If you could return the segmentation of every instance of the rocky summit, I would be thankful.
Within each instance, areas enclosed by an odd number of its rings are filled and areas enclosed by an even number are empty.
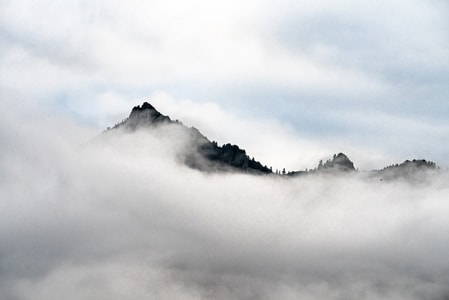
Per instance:
[[[319,171],[342,171],[346,172],[355,171],[354,165],[352,161],[344,154],[342,153],[338,153],[340,154],[334,154],[332,160],[328,160],[323,164],[321,160],[317,169]]]

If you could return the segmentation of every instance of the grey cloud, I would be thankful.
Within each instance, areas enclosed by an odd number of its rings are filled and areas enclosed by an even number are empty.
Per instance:
[[[413,70],[422,75],[429,67],[433,72],[446,64],[442,62],[442,58],[447,57],[446,47],[449,42],[444,30],[448,25],[445,15],[448,7],[431,1],[426,3],[412,2],[406,4],[397,2],[361,3],[355,3],[343,0],[341,4],[333,3],[321,9],[304,12],[300,10],[291,12],[288,18],[279,20],[278,27],[273,27],[274,34],[293,49],[297,49],[310,55],[311,59],[323,59],[330,63],[341,65],[350,68],[360,68],[365,71],[385,77],[388,81],[407,80],[403,77],[391,72],[401,72],[411,76],[415,73],[406,70]]]
[[[351,1],[342,1],[338,3],[332,3],[317,10],[293,10],[284,18],[279,20],[276,26],[270,27],[274,39],[290,51],[307,56],[310,60],[350,70],[357,70],[369,80],[379,83],[384,88],[362,93],[357,92],[354,86],[351,93],[344,95],[348,103],[343,108],[360,107],[365,110],[379,110],[413,118],[427,117],[443,120],[447,108],[441,97],[447,93],[446,83],[449,75],[447,66],[449,41],[446,32],[449,25],[447,21],[447,5],[437,1],[400,3],[395,1],[370,3],[355,3]],[[339,97],[334,95],[323,101],[330,107]]]
[[[414,186],[405,182],[385,183],[350,176],[341,178],[313,177],[290,180],[234,174],[203,174],[178,165],[175,154],[183,149],[183,136],[169,128],[126,135],[118,134],[96,139],[82,146],[66,134],[67,128],[77,136],[88,139],[90,131],[79,130],[62,120],[29,123],[18,117],[2,119],[1,123],[0,174],[0,293],[11,299],[99,299],[146,298],[169,299],[267,299],[292,298],[315,299],[444,299],[448,294],[447,285],[449,281],[447,251],[449,227],[447,223],[447,173],[434,178],[430,185]]]

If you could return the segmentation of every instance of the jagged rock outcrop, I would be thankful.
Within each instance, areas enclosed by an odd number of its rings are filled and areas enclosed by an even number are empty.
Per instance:
[[[333,159],[327,161],[323,164],[321,160],[317,168],[317,171],[341,171],[346,172],[355,171],[354,165],[352,161],[344,154],[342,153],[338,153],[340,154],[334,154]]]
[[[157,126],[163,124],[168,124],[173,122],[169,117],[162,114],[155,109],[152,105],[145,101],[141,106],[134,106],[128,118],[122,122],[116,125],[114,128],[123,128],[131,130],[134,130],[140,127]]]
[[[255,171],[265,173],[271,173],[271,171],[268,167],[264,166],[259,162],[249,158],[244,149],[240,149],[237,145],[226,144],[220,147],[214,142],[201,145],[198,149],[199,153],[211,163],[225,166],[229,166],[243,171],[251,172]]]

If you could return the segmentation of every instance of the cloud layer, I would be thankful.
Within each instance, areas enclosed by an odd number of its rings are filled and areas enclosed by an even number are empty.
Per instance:
[[[121,299],[125,298],[188,299],[444,299],[448,296],[449,264],[447,257],[448,234],[447,175],[442,174],[425,185],[412,185],[405,182],[385,183],[358,177],[312,177],[291,179],[237,174],[204,174],[176,164],[176,153],[183,150],[183,138],[169,128],[158,131],[144,131],[126,135],[114,134],[82,144],[92,133],[65,120],[49,119],[43,122],[15,117],[2,119],[0,165],[0,293],[8,299]]]

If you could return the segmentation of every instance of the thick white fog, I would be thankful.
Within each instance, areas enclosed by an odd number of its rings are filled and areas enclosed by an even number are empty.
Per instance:
[[[253,176],[241,174],[205,174],[178,164],[176,157],[183,149],[183,136],[169,128],[131,134],[112,133],[106,136],[97,136],[90,130],[59,120],[27,121],[4,117],[0,122],[0,298],[16,300],[83,299],[449,299],[449,181],[445,174],[433,177],[424,184],[412,184],[405,182],[382,182],[362,176],[284,178],[273,176]]]

